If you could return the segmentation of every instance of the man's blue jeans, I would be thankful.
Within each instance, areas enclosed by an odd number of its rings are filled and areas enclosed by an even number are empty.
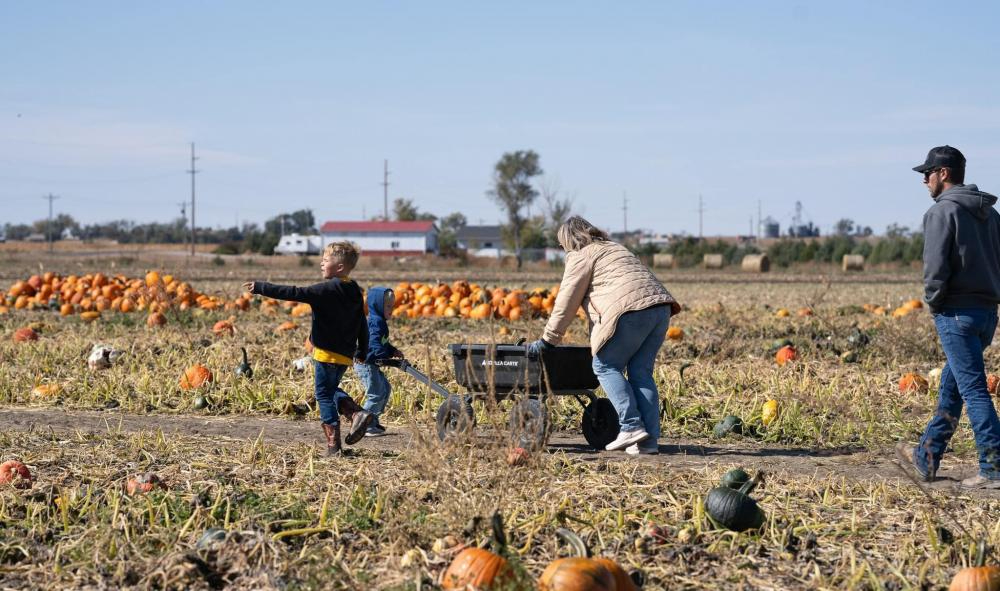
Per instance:
[[[655,447],[660,434],[659,395],[653,376],[655,358],[664,340],[670,317],[670,306],[658,306],[626,313],[619,318],[614,335],[598,352],[593,359],[593,369],[600,383],[619,415],[621,431],[645,430],[651,437],[640,444],[644,447]]]
[[[991,344],[998,321],[997,308],[945,308],[934,315],[934,320],[947,361],[942,371],[937,411],[930,421],[915,453],[915,463],[923,472],[936,471],[947,445],[955,431],[964,405],[966,406],[978,450],[980,474],[991,479],[1000,479],[1000,421],[987,388],[983,356],[983,350]]]
[[[377,418],[383,413],[391,393],[391,385],[378,365],[356,363],[354,367],[355,371],[365,388],[366,394],[365,402],[363,407],[365,411],[371,413]]]
[[[315,371],[314,379],[315,387],[315,396],[319,409],[321,419],[324,424],[335,426],[339,424],[339,414],[337,404],[338,395],[344,394],[339,387],[340,382],[347,369],[346,365],[322,362],[313,360]]]

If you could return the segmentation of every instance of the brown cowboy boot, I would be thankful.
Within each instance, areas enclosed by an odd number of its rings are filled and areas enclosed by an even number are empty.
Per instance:
[[[339,423],[336,425],[329,425],[324,423],[323,428],[327,443],[327,456],[339,456],[343,454],[341,443],[340,427]]]
[[[352,421],[349,433],[345,438],[345,444],[352,445],[359,441],[364,437],[365,433],[375,418],[375,416],[368,412],[363,410],[359,410],[353,414]]]
[[[346,417],[349,420],[353,420],[354,414],[364,409],[349,396],[340,396],[337,401],[338,409],[338,413],[342,416]]]

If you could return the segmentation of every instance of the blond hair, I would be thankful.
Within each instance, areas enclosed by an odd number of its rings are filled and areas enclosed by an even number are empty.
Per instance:
[[[356,243],[349,241],[332,242],[325,247],[323,256],[328,257],[333,261],[338,261],[342,263],[347,271],[353,270],[360,256],[360,248]]]
[[[557,234],[557,238],[560,244],[567,252],[579,250],[596,241],[608,241],[609,237],[607,233],[596,227],[580,216],[572,216],[563,223],[558,230]]]

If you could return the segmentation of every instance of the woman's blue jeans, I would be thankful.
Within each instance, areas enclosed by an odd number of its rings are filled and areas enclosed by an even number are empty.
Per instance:
[[[655,358],[664,340],[670,317],[670,306],[658,306],[626,313],[619,318],[614,335],[598,352],[593,359],[593,369],[600,383],[619,415],[621,431],[645,430],[651,437],[642,443],[643,447],[656,447],[660,432],[659,396],[653,375]]]
[[[339,424],[339,416],[337,401],[339,395],[347,395],[338,387],[347,369],[346,365],[322,362],[313,360],[315,371],[314,379],[315,389],[315,396],[319,409],[321,419],[324,424],[335,426]]]
[[[964,404],[967,410],[978,450],[980,474],[991,479],[1000,479],[1000,421],[987,387],[983,356],[983,350],[991,344],[998,321],[997,308],[945,308],[934,315],[934,320],[947,361],[941,373],[938,406],[934,417],[930,421],[915,453],[915,463],[923,472],[936,472],[945,449],[956,429]]]

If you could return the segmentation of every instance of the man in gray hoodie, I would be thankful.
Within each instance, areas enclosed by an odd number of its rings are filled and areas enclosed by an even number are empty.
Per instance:
[[[930,150],[925,163],[912,169],[924,175],[924,182],[934,203],[924,216],[924,299],[931,311],[947,361],[942,371],[937,410],[918,445],[900,443],[896,445],[897,455],[924,480],[933,481],[946,447],[955,431],[964,403],[974,432],[979,462],[978,474],[960,482],[963,488],[1000,488],[1000,421],[987,388],[983,352],[991,343],[997,326],[997,308],[1000,303],[1000,215],[994,208],[997,197],[978,190],[975,184],[964,185],[965,159],[960,151],[950,146],[941,146]]]

